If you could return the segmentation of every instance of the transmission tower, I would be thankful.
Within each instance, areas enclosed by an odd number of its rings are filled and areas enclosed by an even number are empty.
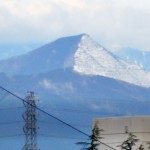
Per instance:
[[[36,101],[37,103],[35,96],[34,97],[34,92],[30,91],[32,92],[28,92],[28,94],[25,99],[24,104],[26,110],[25,111],[23,114],[23,118],[25,122],[25,124],[23,128],[23,129],[25,136],[26,142],[25,140],[25,145],[24,145],[22,150],[39,150],[37,146],[37,132],[38,128],[37,123],[37,118],[38,114],[36,108]]]

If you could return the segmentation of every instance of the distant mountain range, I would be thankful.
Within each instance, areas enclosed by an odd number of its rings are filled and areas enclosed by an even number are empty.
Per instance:
[[[0,60],[6,59],[10,57],[21,55],[25,53],[26,53],[32,49],[36,47],[38,47],[39,44],[7,44],[9,43],[1,44],[0,42],[0,55],[1,53],[0,58]]]
[[[75,126],[78,124],[85,124],[92,125],[92,119],[95,117],[134,115],[149,115],[150,111],[149,107],[150,101],[149,99],[150,95],[150,73],[145,71],[137,65],[124,60],[107,50],[102,46],[98,44],[87,34],[82,34],[76,36],[64,37],[50,43],[39,48],[22,55],[13,57],[0,61],[0,85],[10,90],[23,98],[28,90],[34,91],[40,100],[39,107],[40,107],[61,119],[71,124],[84,131],[89,133],[90,129],[82,126]],[[50,132],[47,125],[46,132]],[[57,144],[58,148],[56,149],[60,149],[61,145]],[[5,103],[1,99],[0,104]],[[7,103],[8,106],[13,103]]]
[[[110,52],[94,41],[89,35],[85,34],[81,34],[76,36],[64,37],[57,40],[25,54],[18,56],[12,57],[8,59],[0,61],[0,80],[1,85],[20,93],[23,93],[31,89],[37,91],[37,94],[43,99],[47,99],[47,94],[48,96],[58,100],[62,99],[61,104],[65,103],[66,99],[69,100],[71,99],[70,104],[79,102],[81,106],[81,102],[89,108],[92,104],[98,107],[101,100],[104,103],[103,99],[109,105],[114,105],[114,101],[120,100],[119,103],[124,101],[124,99],[130,100],[134,103],[148,100],[149,93],[150,79],[150,73],[143,70],[137,65],[129,63]],[[118,106],[119,113],[126,112],[126,110],[120,109]],[[55,100],[53,103],[57,102]]]
[[[150,87],[150,73],[146,72],[141,68],[137,65],[127,62],[108,51],[100,45],[96,43],[93,39],[91,39],[89,35],[84,34],[70,37],[61,38],[55,41],[23,55],[14,57],[4,60],[0,60],[0,71],[5,73],[9,75],[26,75],[42,73],[53,70],[60,69],[72,68],[76,72],[86,75],[99,75],[128,82],[137,85],[146,87]]]
[[[150,58],[150,51],[142,51],[137,49],[129,48],[124,48],[122,49],[118,50],[120,51],[116,51],[116,55],[117,55],[125,60],[129,61],[130,62],[138,65],[142,67],[140,68],[142,68],[147,71],[150,71],[150,62],[149,64]]]

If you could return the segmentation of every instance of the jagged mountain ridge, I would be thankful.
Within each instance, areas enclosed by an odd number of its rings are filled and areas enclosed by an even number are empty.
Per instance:
[[[150,87],[150,81],[149,76],[150,78],[150,73],[148,73],[143,70],[139,66],[128,62],[123,60],[111,53],[101,46],[95,42],[89,37],[86,35],[82,37],[79,45],[77,50],[75,54],[75,61],[74,70],[81,73],[89,75],[100,75],[112,78],[121,80],[134,84],[142,86]]]
[[[72,57],[74,54],[78,44],[82,35],[77,35],[79,36],[72,36],[64,38],[61,38],[55,41],[45,45],[41,47],[27,53],[26,54],[14,57],[12,57],[8,59],[0,61],[0,71],[3,72],[4,72],[10,75],[18,74],[23,75],[36,74],[52,70],[69,67],[73,65],[72,62]]]
[[[149,62],[150,58],[150,53],[149,51],[145,51],[131,48],[125,48],[121,49],[115,52],[115,54],[124,59],[140,66],[144,69],[148,71],[150,71],[150,66]]]
[[[126,70],[129,66],[138,70],[140,68],[135,65],[132,65],[120,59],[93,41],[89,36],[84,34],[84,35],[69,37],[57,40],[49,44],[24,55],[5,60],[0,62],[0,71],[5,73],[0,73],[0,82],[3,87],[19,95],[23,98],[28,90],[34,91],[40,100],[38,106],[39,107],[68,123],[73,125],[82,131],[90,134],[91,127],[85,128],[82,124],[91,124],[93,117],[132,115],[150,115],[149,102],[150,93],[149,88],[141,87],[117,80],[118,78],[123,80],[122,77],[125,72],[128,75],[126,71],[122,71],[122,68]],[[63,142],[62,138],[58,141],[52,142],[53,149],[55,150],[63,148],[64,150],[68,148],[68,143]],[[51,128],[52,123],[45,125],[40,124],[40,131],[44,129],[44,133],[57,132],[57,128]],[[52,138],[47,142],[42,145],[43,149],[47,150],[51,145]],[[7,108],[12,107],[12,100],[8,99]],[[69,143],[70,149],[75,150],[80,148],[74,148],[74,144]],[[19,129],[15,125],[10,127],[10,131],[16,131],[15,128]],[[1,95],[1,103],[6,104]],[[15,111],[13,116],[19,115],[17,111]],[[114,79],[107,77],[113,75]],[[1,146],[0,146],[2,150],[7,148]],[[20,101],[16,100],[17,106]],[[63,111],[59,111],[60,106],[63,110]],[[1,118],[8,119],[8,117],[2,117]],[[65,132],[69,133],[68,128]],[[72,111],[64,111],[70,109]],[[75,126],[79,124],[83,126]],[[117,72],[118,68],[121,71]],[[139,74],[137,70],[136,75]],[[22,112],[20,116],[22,119]],[[1,116],[7,116],[5,115],[1,114]],[[7,140],[6,143],[10,145]],[[6,127],[4,129],[8,131]]]
[[[10,59],[0,61],[0,72],[4,72],[10,75],[18,74],[23,75],[36,74],[62,68],[65,69],[70,67],[75,71],[82,74],[87,75],[99,75],[112,78],[114,79],[121,80],[137,85],[148,87],[150,86],[150,73],[148,73],[143,70],[138,66],[134,64],[129,63],[121,59],[105,49],[105,48],[96,43],[89,35],[85,34],[74,36],[61,38],[57,40],[42,47],[20,56],[10,58]]]

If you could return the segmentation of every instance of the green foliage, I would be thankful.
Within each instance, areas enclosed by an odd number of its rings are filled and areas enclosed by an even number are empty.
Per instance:
[[[139,150],[144,150],[144,148],[142,144],[141,144],[138,149]]]
[[[100,135],[103,130],[99,130],[98,126],[97,125],[96,123],[92,131],[92,134],[90,135],[88,141],[90,142],[79,142],[76,144],[82,145],[83,149],[82,147],[81,150],[98,150],[98,146],[100,145],[100,139],[103,137],[100,137]]]
[[[129,135],[128,139],[121,144],[121,149],[124,150],[132,150],[133,146],[137,145],[136,144],[136,142],[138,142],[138,140],[135,135],[134,135],[131,133],[129,133]]]

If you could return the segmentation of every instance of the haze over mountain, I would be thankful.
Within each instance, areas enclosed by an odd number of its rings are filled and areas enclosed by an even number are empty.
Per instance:
[[[144,51],[136,49],[128,48],[122,48],[124,49],[120,49],[118,52],[117,50],[115,54],[120,57],[123,58],[123,59],[135,64],[141,66],[141,68],[146,69],[144,70],[150,71],[150,62],[149,64],[150,56],[150,52],[148,51]]]
[[[98,44],[87,34],[82,34],[80,35],[61,38],[37,49],[22,55],[0,61],[0,80],[1,85],[9,89],[22,95],[27,91],[30,90],[36,91],[37,95],[42,99],[44,107],[48,102],[47,106],[52,105],[58,105],[80,109],[83,107],[90,111],[95,109],[105,114],[114,114],[114,112],[119,112],[116,114],[139,114],[144,114],[149,112],[146,108],[150,94],[149,89],[150,82],[149,73],[144,71],[139,66],[127,62],[121,59]],[[53,99],[50,105],[48,99]],[[127,105],[133,106],[136,103],[133,109]]]
[[[85,34],[81,34],[76,36],[61,38],[53,42],[39,48],[23,55],[0,61],[0,71],[9,74],[7,75],[12,75],[16,74],[21,75],[26,75],[42,73],[53,70],[57,69],[61,69],[72,68],[72,70],[85,75],[99,75],[128,82],[137,85],[146,87],[150,87],[150,73],[146,72],[141,68],[137,65],[129,63],[121,59],[105,49],[105,48],[95,42],[89,35]]]
[[[0,85],[22,97],[24,97],[27,91],[34,91],[40,100],[38,107],[39,107],[68,123],[73,125],[84,132],[89,133],[91,129],[92,121],[94,117],[134,115],[150,115],[149,103],[150,91],[149,87],[150,83],[149,73],[144,71],[139,66],[127,62],[121,59],[98,44],[87,34],[82,34],[80,35],[61,38],[57,40],[39,48],[22,55],[3,60],[0,61]],[[64,131],[69,130],[58,125],[56,129],[56,124],[50,126],[42,123],[40,125],[40,133],[44,132],[51,135],[51,131],[55,136],[60,136],[57,129]],[[14,107],[19,105],[18,100],[14,100],[11,98],[4,92],[8,96],[5,100],[1,99],[0,104],[8,108]],[[22,133],[22,124],[10,127],[8,123],[9,129],[11,132],[17,131]],[[61,144],[56,144],[54,150],[60,149],[62,147],[67,150],[68,144],[65,145],[61,138]],[[22,114],[24,111],[23,109],[19,117],[18,111],[12,109],[14,117],[15,115],[22,120]],[[44,143],[45,150],[49,147],[50,142]],[[41,120],[47,121],[52,118],[44,118],[42,115]],[[6,109],[7,115],[11,114],[9,109]],[[72,147],[72,150],[76,150],[79,148]],[[6,117],[12,121],[12,117]],[[12,128],[17,128],[17,130],[12,130]],[[3,133],[8,132],[4,129]],[[85,128],[84,124],[89,126]],[[55,139],[53,142],[58,143]],[[5,150],[5,147],[1,148]],[[61,133],[66,135],[64,132]]]
[[[6,43],[8,44],[4,43],[6,44],[0,44],[0,55],[1,53],[0,58],[0,60],[6,59],[10,57],[21,55],[27,52],[36,47],[38,47],[39,44],[33,44],[35,43],[29,44],[10,44]]]

